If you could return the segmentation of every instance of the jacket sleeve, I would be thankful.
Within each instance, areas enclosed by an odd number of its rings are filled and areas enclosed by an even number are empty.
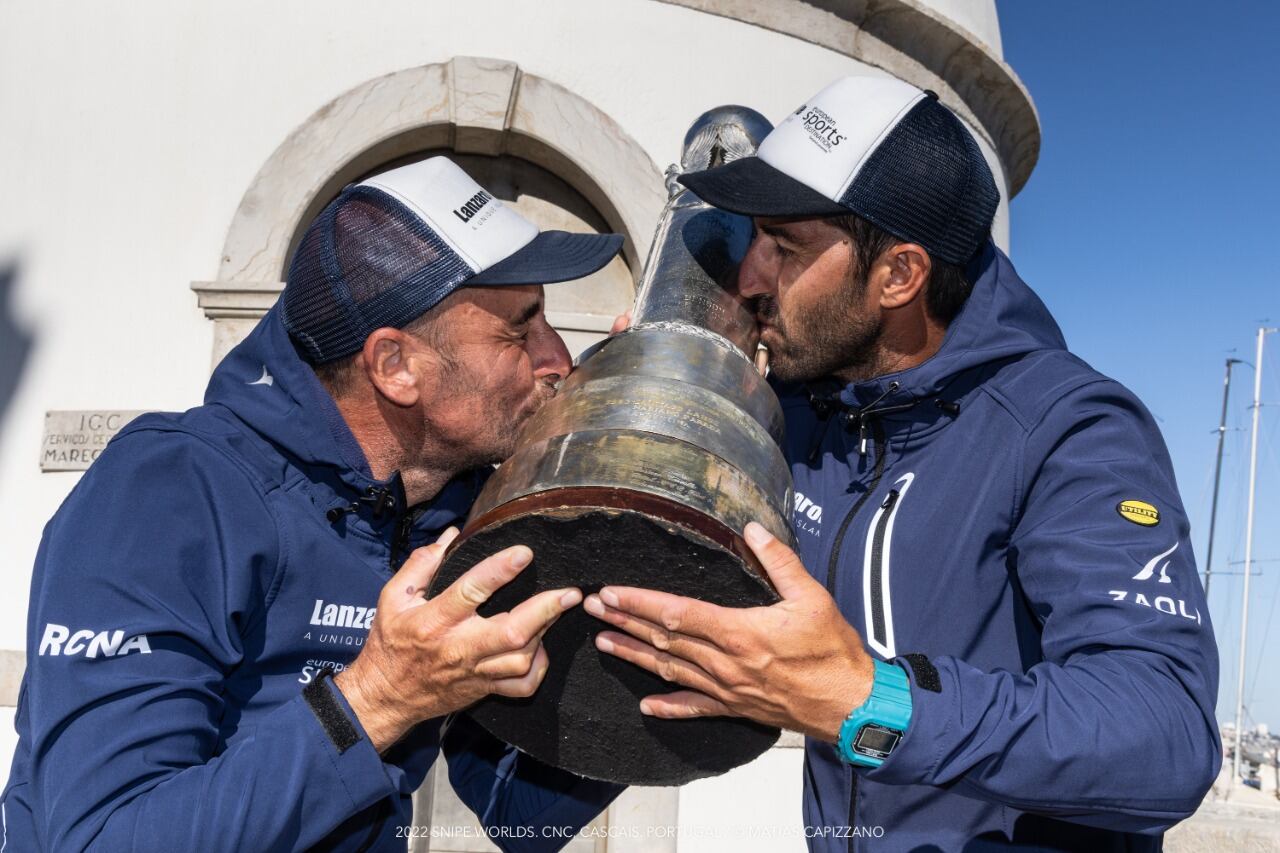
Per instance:
[[[505,851],[553,851],[561,849],[624,790],[624,785],[588,779],[547,765],[498,740],[464,714],[450,716],[442,741],[451,783],[460,798],[477,816],[495,844]]]
[[[346,818],[396,791],[382,761],[365,737],[340,753],[301,696],[281,705],[227,749],[224,738],[237,725],[225,691],[228,676],[249,653],[279,560],[276,526],[258,486],[226,457],[194,437],[146,430],[116,438],[85,475],[45,531],[34,574],[29,622],[25,703],[31,729],[31,807],[46,849],[62,851],[287,850],[308,848]]]
[[[1218,676],[1217,650],[1189,539],[1189,527],[1159,430],[1141,403],[1119,384],[1101,379],[1065,394],[1027,435],[1019,502],[1021,509],[1008,546],[1008,567],[1041,629],[1042,660],[1023,672],[983,671],[953,657],[901,659],[912,682],[913,716],[899,750],[867,776],[888,783],[946,786],[975,797],[1087,825],[1129,832],[1158,833],[1194,812],[1219,771],[1223,755],[1214,715]],[[1122,502],[1149,503],[1155,514],[1141,506],[1121,514]]]

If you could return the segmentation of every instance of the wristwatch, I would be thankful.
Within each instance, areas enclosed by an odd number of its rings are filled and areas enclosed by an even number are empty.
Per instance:
[[[875,660],[873,686],[866,700],[852,711],[842,724],[837,741],[838,752],[844,762],[860,766],[875,767],[881,765],[897,746],[907,729],[911,717],[912,705],[909,680],[904,670],[895,664]]]

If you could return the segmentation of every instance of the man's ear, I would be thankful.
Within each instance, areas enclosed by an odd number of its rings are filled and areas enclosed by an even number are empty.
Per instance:
[[[416,371],[421,368],[421,359],[412,356],[413,341],[410,336],[398,329],[386,327],[377,329],[367,337],[360,355],[361,366],[376,391],[393,404],[403,407],[409,407],[418,403],[422,393]]]
[[[886,272],[880,298],[880,306],[887,310],[906,306],[921,295],[931,273],[931,260],[926,250],[914,243],[903,243],[894,246],[884,252],[879,260]]]

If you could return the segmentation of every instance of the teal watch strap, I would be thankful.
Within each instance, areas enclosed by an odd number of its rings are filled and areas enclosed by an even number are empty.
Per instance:
[[[908,728],[912,711],[910,683],[906,673],[900,666],[876,660],[874,664],[874,677],[871,691],[864,703],[853,710],[842,724],[837,741],[838,752],[845,763],[872,767],[879,766],[896,747]]]

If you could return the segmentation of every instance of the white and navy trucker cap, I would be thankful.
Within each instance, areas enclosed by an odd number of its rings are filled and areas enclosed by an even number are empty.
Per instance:
[[[604,267],[620,250],[624,238],[614,234],[580,234],[540,229],[484,189],[447,157],[435,157],[382,173],[345,188],[310,225],[294,255],[282,299],[282,319],[287,330],[313,364],[331,361],[359,351],[370,333],[380,327],[403,327],[462,286],[548,284],[581,278]]]
[[[854,76],[837,80],[810,99],[767,135],[754,155],[711,169],[682,175],[678,180],[709,204],[744,215],[775,217],[823,217],[856,214],[898,238],[920,244],[931,254],[954,265],[966,262],[987,240],[1000,197],[990,169],[970,131],[934,94],[889,77]]]

